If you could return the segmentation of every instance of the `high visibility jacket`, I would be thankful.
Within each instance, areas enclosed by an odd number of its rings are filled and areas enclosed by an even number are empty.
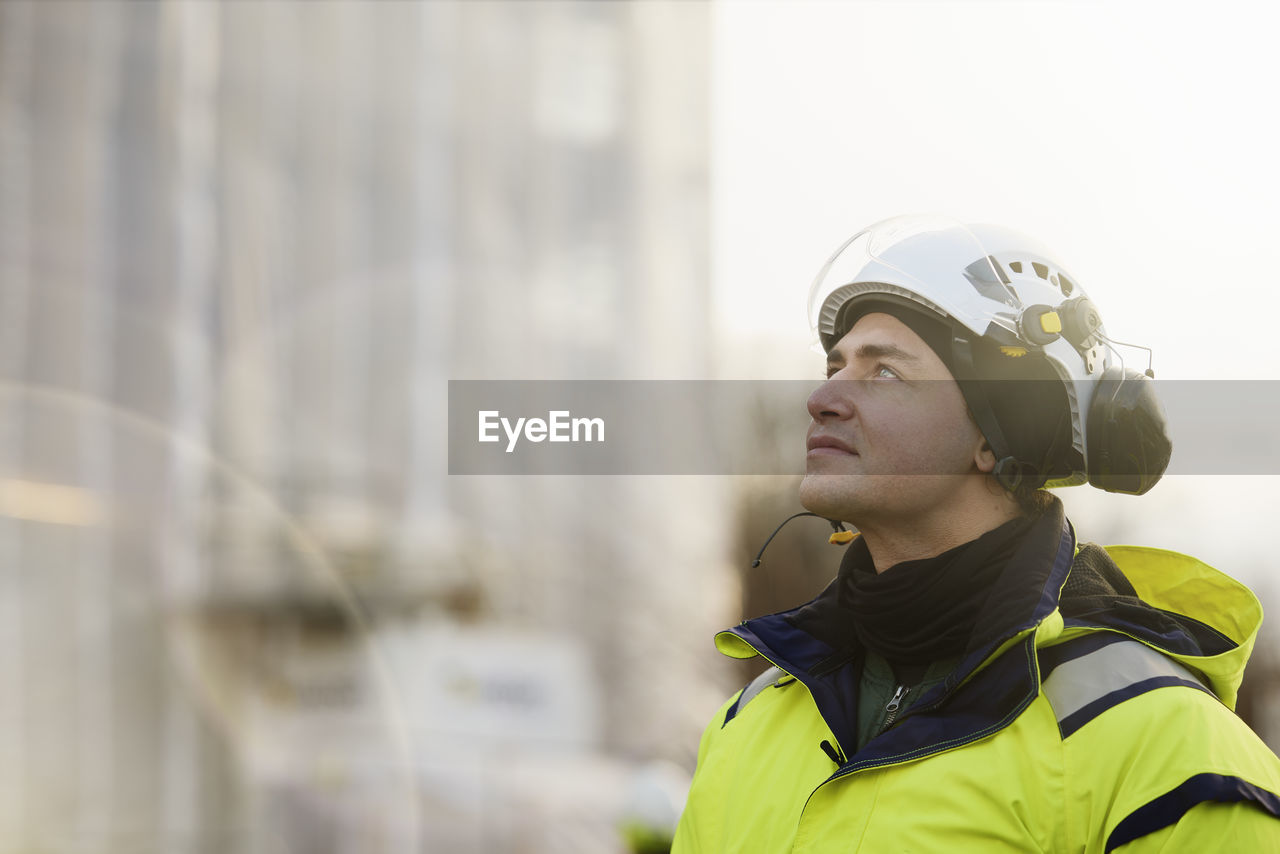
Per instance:
[[[1063,617],[1058,599],[1077,554],[1074,533],[1060,514],[1061,533],[1034,564],[1005,571],[987,609],[1000,617],[945,681],[922,695],[885,731],[854,753],[858,679],[849,650],[805,630],[801,612],[822,607],[831,590],[801,609],[745,622],[715,638],[719,650],[738,659],[762,655],[778,668],[761,688],[731,698],[706,727],[686,808],[679,825],[673,852],[1089,852],[1280,852],[1280,761],[1233,712],[1238,687],[1261,620],[1261,607],[1249,589],[1193,558],[1164,550],[1110,546],[1106,551],[1142,599]]]

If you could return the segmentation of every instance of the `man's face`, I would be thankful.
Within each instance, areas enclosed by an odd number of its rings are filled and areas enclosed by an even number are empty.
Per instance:
[[[857,524],[912,524],[965,501],[974,479],[984,477],[978,465],[984,454],[984,439],[969,415],[959,387],[942,361],[917,334],[896,318],[881,312],[864,315],[828,354],[828,380],[810,395],[807,406],[812,419],[808,432],[807,473],[799,491],[802,505],[820,515]]]

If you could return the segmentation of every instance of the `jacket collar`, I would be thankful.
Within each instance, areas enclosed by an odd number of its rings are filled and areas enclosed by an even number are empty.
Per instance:
[[[916,700],[890,731],[872,740],[836,774],[918,758],[988,736],[1010,724],[1040,692],[1037,648],[1069,634],[1118,631],[1158,649],[1207,675],[1216,694],[1231,707],[1260,622],[1261,609],[1254,594],[1239,583],[1186,555],[1149,548],[1084,546],[1077,551],[1074,532],[1057,500],[1034,527],[999,577],[962,661],[947,679]],[[839,746],[855,745],[860,648],[832,584],[813,601],[796,609],[747,621],[715,637],[720,652],[739,659],[762,655],[806,685]]]
[[[1057,608],[1059,595],[1070,568],[1075,545],[1074,533],[1064,515],[1061,503],[1056,500],[1037,520],[997,580],[979,618],[977,630],[965,650],[964,661],[1000,645],[1004,641],[1034,627]],[[730,657],[747,658],[760,654],[798,678],[816,669],[820,675],[840,659],[851,660],[861,651],[851,625],[848,611],[840,604],[837,585],[834,581],[817,598],[795,609],[748,620],[716,636],[717,648]]]
[[[941,706],[974,671],[984,670],[984,682],[996,682],[964,704],[980,706],[966,711],[965,736],[987,728],[1033,699],[1039,687],[1034,658],[1034,629],[1048,616],[1056,612],[1059,594],[1067,577],[1075,550],[1074,534],[1057,499],[1033,526],[997,580],[979,618],[979,625],[958,667],[947,679],[915,702],[908,714]],[[840,745],[854,745],[859,671],[858,661],[863,651],[849,623],[848,612],[838,602],[838,588],[833,582],[813,601],[796,609],[746,621],[716,636],[719,651],[738,659],[761,655],[808,687],[825,721]],[[856,757],[860,760],[874,746],[896,748],[885,744],[895,732],[920,734],[918,726],[898,726],[883,738],[875,739]],[[1024,641],[1030,651],[1026,656],[1001,656],[1007,649]],[[928,737],[914,748],[925,748]],[[996,659],[1010,659],[996,667]]]

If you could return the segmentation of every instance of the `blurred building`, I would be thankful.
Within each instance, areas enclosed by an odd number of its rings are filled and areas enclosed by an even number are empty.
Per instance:
[[[689,769],[699,727],[724,694],[708,637],[735,613],[724,546],[729,522],[724,488],[712,478],[449,478],[445,411],[448,379],[697,378],[708,376],[708,6],[694,3],[10,3],[0,7],[0,683],[0,851],[614,851],[624,804],[679,787],[679,775],[645,764],[667,759]]]

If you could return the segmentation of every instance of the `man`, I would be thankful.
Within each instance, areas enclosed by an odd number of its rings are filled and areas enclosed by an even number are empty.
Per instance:
[[[1149,378],[1122,365],[1093,305],[1055,260],[1020,234],[932,218],[896,218],[854,236],[827,264],[811,292],[811,316],[828,354],[828,380],[810,396],[807,471],[799,496],[810,512],[857,527],[834,582],[814,601],[789,612],[749,620],[715,638],[720,651],[737,658],[764,656],[773,666],[719,710],[702,737],[695,776],[674,852],[1019,852],[1280,851],[1280,762],[1231,710],[1262,614],[1249,590],[1192,558],[1161,550],[1079,544],[1057,498],[1040,487],[1088,482],[1114,492],[1145,493],[1163,473],[1171,450]]]

